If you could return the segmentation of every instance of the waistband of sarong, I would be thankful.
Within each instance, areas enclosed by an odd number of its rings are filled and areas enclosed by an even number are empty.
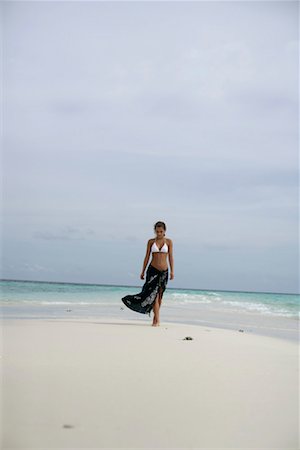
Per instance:
[[[155,271],[163,273],[163,272],[167,272],[168,270],[168,268],[163,270],[160,270],[155,267],[151,264],[149,264],[149,268],[150,267]]]

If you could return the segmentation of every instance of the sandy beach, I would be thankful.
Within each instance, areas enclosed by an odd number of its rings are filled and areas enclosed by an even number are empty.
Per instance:
[[[96,318],[92,320],[12,320],[3,320],[1,357],[2,371],[2,449],[63,449],[67,448],[128,449],[270,449],[299,450],[298,415],[298,344],[278,338],[254,335],[249,333],[201,326],[162,322],[160,327],[152,327],[149,321],[142,321]],[[194,339],[185,340],[188,335]]]

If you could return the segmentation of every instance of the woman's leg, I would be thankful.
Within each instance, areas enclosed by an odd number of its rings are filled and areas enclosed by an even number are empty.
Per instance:
[[[157,296],[154,303],[153,308],[154,315],[152,325],[155,326],[156,326],[157,322],[159,322],[159,308],[160,308],[159,304],[158,295]]]
[[[161,306],[163,294],[162,288],[160,288],[159,291],[159,295],[158,299],[159,303],[159,306]]]
[[[163,296],[162,288],[160,287],[156,297],[155,302],[153,308],[154,314],[153,321],[152,325],[159,326],[160,322],[159,317],[159,312],[162,301],[162,294]]]

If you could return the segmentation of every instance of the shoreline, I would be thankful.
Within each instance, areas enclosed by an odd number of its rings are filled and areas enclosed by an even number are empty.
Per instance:
[[[300,334],[299,321],[297,320],[292,322],[296,326],[293,328],[288,328],[288,326],[291,322],[291,319],[286,319],[287,327],[277,326],[271,327],[270,325],[266,326],[259,323],[254,324],[240,321],[236,323],[232,322],[215,320],[216,321],[202,319],[176,318],[168,318],[164,317],[161,321],[161,326],[168,324],[191,325],[198,327],[209,327],[215,329],[236,331],[237,333],[241,328],[243,333],[254,335],[270,337],[281,339],[290,342],[299,343]],[[143,322],[147,325],[151,325],[153,316],[153,312],[150,318],[147,316],[147,320],[140,314],[136,313],[136,317],[131,319],[130,317],[123,318],[118,315],[102,314],[87,317],[83,316],[72,317],[54,316],[53,317],[49,316],[0,316],[0,320],[4,321],[33,320],[41,320],[45,321],[49,320],[53,321],[93,321],[106,320],[116,321]],[[274,320],[274,326],[276,323],[278,319],[278,323],[283,322],[283,318],[269,318],[270,321]],[[253,317],[253,323],[257,319],[258,315]],[[246,315],[246,319],[249,319],[249,315]]]

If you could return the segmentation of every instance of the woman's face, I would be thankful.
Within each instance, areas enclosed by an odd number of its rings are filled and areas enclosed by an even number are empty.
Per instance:
[[[157,227],[155,230],[156,235],[158,239],[163,237],[165,233],[165,231],[163,227]]]

